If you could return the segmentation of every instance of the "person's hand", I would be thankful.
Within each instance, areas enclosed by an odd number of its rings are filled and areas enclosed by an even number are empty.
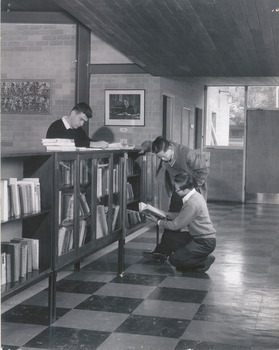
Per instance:
[[[145,217],[150,220],[156,223],[157,223],[158,219],[154,216],[150,214],[145,214]]]

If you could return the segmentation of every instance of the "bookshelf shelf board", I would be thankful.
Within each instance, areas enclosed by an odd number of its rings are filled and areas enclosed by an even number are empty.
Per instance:
[[[29,287],[48,277],[52,274],[52,270],[53,269],[49,268],[42,271],[33,271],[32,273],[28,273],[26,277],[27,278],[22,279],[18,282],[14,283],[11,283],[1,286],[1,297],[2,301],[3,301],[9,298],[20,291]]]
[[[12,217],[5,221],[1,221],[1,224],[6,224],[12,222],[18,221],[21,220],[38,216],[48,214],[50,212],[50,208],[49,210],[45,210],[39,211],[41,212],[27,214],[16,217]]]

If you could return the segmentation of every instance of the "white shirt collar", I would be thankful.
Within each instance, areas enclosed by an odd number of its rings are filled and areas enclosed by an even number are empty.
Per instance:
[[[65,116],[61,118],[63,119],[62,120],[66,129],[71,129],[71,127],[66,118],[68,117]]]
[[[193,188],[187,195],[182,198],[183,205],[196,191],[195,188]]]

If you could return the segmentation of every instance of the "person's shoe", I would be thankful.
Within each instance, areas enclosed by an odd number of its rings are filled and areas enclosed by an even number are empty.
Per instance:
[[[144,251],[146,252],[142,252],[143,257],[156,260],[165,261],[167,258],[167,254],[163,254],[155,251]]]
[[[206,272],[214,262],[215,261],[215,257],[213,255],[209,255],[207,258],[207,261],[205,265],[200,267],[196,267],[195,270],[195,271],[200,272]]]

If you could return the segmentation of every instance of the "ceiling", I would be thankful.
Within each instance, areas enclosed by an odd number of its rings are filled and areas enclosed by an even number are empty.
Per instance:
[[[179,78],[196,77],[279,77],[279,0],[70,0],[2,0],[2,10],[19,11],[59,11],[63,9],[91,29],[94,34],[115,48],[141,67],[147,72],[155,76],[175,77]]]

